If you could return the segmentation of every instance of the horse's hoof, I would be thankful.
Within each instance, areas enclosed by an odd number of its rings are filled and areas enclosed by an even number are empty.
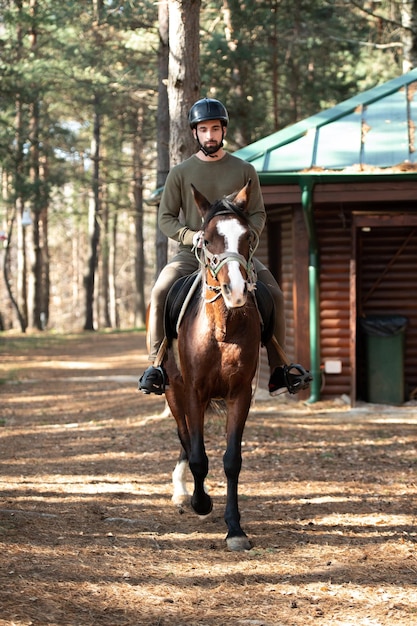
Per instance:
[[[191,498],[191,504],[194,511],[198,516],[202,516],[204,517],[211,513],[213,507],[213,503],[211,497],[206,494],[203,500],[196,501],[194,497]]]
[[[174,505],[178,507],[181,507],[189,504],[190,502],[190,498],[189,494],[180,494],[176,495],[173,495],[171,500]]]
[[[252,544],[246,536],[237,536],[231,537],[226,539],[227,548],[232,551],[247,551],[252,548]]]
[[[197,514],[199,519],[203,521],[212,518],[214,514],[213,515],[213,510],[212,510],[206,514],[200,515],[202,514]]]

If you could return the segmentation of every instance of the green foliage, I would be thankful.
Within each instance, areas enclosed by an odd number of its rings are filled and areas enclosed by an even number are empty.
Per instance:
[[[91,193],[94,114],[99,114],[101,125],[101,190],[111,224],[117,226],[120,250],[115,270],[123,284],[118,293],[127,325],[133,300],[133,278],[132,227],[135,218],[132,205],[133,147],[140,139],[142,180],[146,195],[153,191],[156,171],[156,118],[158,83],[158,6],[150,0],[119,2],[112,0],[56,2],[52,0],[39,2],[0,0],[0,71],[2,86],[0,93],[0,168],[9,188],[0,200],[0,227],[7,232],[11,206],[16,196],[35,206],[40,192],[48,209],[50,226],[49,235],[53,289],[61,292],[57,300],[70,302],[68,316],[76,316],[70,292],[55,286],[65,269],[74,265],[74,256],[83,265],[86,261],[85,246],[89,197]],[[401,31],[399,9],[387,0],[372,4],[367,0],[215,0],[202,4],[200,37],[201,95],[211,95],[225,101],[231,117],[227,148],[234,150],[401,73]],[[145,232],[148,291],[153,277],[155,209],[145,209]],[[43,175],[33,182],[33,147],[37,147]],[[38,111],[38,128],[34,137],[32,112]],[[70,279],[82,282],[82,270]],[[20,127],[16,128],[16,112],[20,111]]]
[[[228,104],[231,115],[231,135],[238,129],[247,141],[251,142],[350,97],[356,93],[396,76],[400,71],[398,52],[401,48],[399,28],[393,28],[392,22],[384,22],[357,8],[356,3],[321,0],[287,0],[262,2],[231,0],[227,3],[230,8],[230,27],[228,33],[220,16],[225,3],[221,0],[209,4],[202,14],[203,34],[201,56],[203,93],[214,93]],[[390,4],[382,0],[381,10],[388,18]],[[388,47],[397,40],[398,47]]]

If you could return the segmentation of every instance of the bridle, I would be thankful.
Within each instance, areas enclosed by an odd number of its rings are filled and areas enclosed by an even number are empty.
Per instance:
[[[254,255],[259,243],[259,237],[253,230],[252,233],[254,241],[250,246],[248,260],[238,252],[225,252],[218,254],[212,254],[203,241],[202,247],[200,249],[196,247],[195,252],[196,257],[201,265],[209,270],[213,278],[218,282],[218,274],[223,266],[231,261],[236,261],[242,266],[246,273],[247,277],[247,287],[249,292],[255,291],[256,286],[257,276],[254,268],[253,259]],[[214,213],[205,223],[205,228],[212,219],[220,215],[238,215],[237,211],[231,210],[225,210]],[[206,288],[216,293],[215,296],[207,302],[213,302],[222,294],[220,285],[206,285]],[[197,252],[201,250],[201,255]]]

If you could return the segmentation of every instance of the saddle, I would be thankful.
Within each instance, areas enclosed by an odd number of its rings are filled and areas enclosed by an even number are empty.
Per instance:
[[[165,334],[168,341],[176,339],[178,335],[178,327],[182,317],[191,300],[201,295],[202,282],[200,272],[197,271],[192,274],[179,278],[173,285],[168,293],[165,305],[164,321],[165,327]],[[275,308],[272,296],[268,288],[264,283],[257,281],[254,293],[257,306],[260,318],[261,330],[261,345],[265,345],[272,339],[275,321]]]

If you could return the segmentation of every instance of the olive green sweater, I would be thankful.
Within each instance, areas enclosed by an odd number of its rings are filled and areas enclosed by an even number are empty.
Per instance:
[[[203,161],[194,155],[172,168],[167,178],[161,200],[159,211],[159,227],[166,236],[180,243],[180,247],[191,246],[194,233],[201,229],[202,219],[195,203],[191,188],[192,183],[211,203],[241,189],[251,179],[250,197],[247,211],[251,228],[259,235],[264,227],[266,216],[257,173],[252,165],[226,152],[222,160]]]

